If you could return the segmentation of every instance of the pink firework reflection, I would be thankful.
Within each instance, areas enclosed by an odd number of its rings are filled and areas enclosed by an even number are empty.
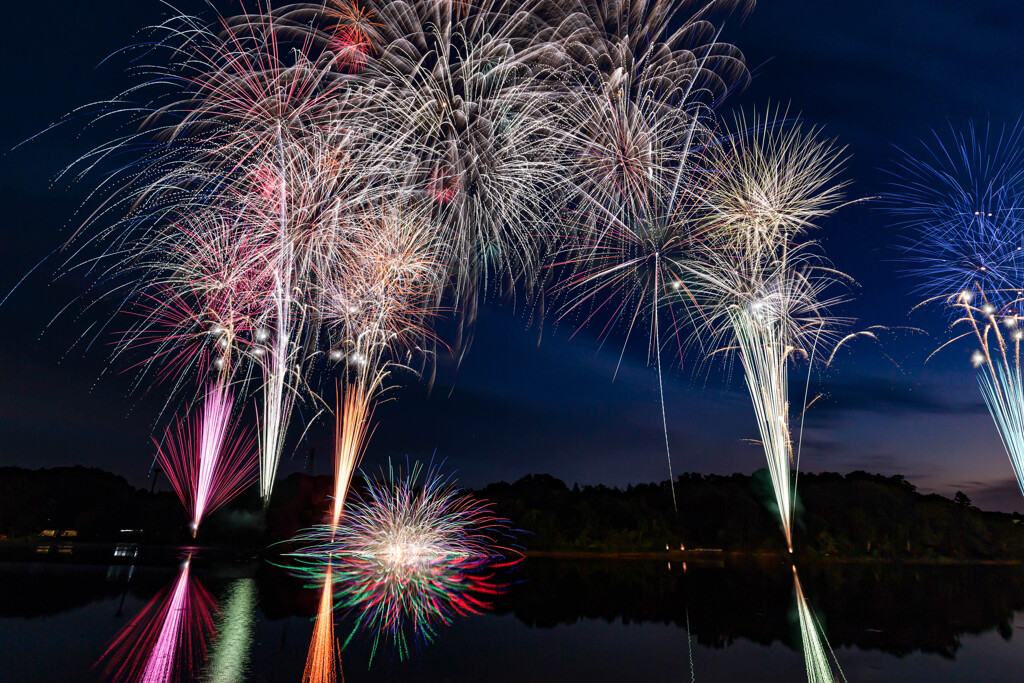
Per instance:
[[[206,648],[214,627],[213,615],[218,611],[213,596],[190,574],[191,556],[184,563],[175,581],[160,591],[116,636],[97,664],[105,661],[104,676],[106,680],[121,682],[168,683],[175,681],[192,680],[206,658]]]

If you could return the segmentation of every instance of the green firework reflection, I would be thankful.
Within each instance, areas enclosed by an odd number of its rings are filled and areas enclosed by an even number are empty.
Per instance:
[[[211,652],[209,673],[206,680],[210,683],[236,683],[246,680],[252,639],[257,592],[255,578],[240,578],[231,585],[216,640]]]

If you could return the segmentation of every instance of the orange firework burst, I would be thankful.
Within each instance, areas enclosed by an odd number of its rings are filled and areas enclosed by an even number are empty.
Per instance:
[[[328,49],[334,53],[338,65],[353,73],[358,73],[365,67],[369,59],[377,53],[381,38],[379,29],[384,26],[374,21],[374,12],[353,1],[334,3],[325,10],[325,16],[337,22],[328,29],[333,35],[328,44]]]

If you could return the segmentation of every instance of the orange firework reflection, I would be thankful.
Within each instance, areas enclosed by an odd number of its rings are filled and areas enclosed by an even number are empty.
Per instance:
[[[303,683],[335,683],[341,670],[340,658],[337,653],[333,627],[332,573],[329,563],[324,576],[324,581],[314,629],[303,677]],[[345,681],[342,674],[341,681]]]

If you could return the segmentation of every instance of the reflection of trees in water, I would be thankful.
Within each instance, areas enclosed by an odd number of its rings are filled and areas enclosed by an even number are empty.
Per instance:
[[[496,613],[512,613],[529,626],[547,627],[590,619],[631,623],[658,622],[685,628],[687,609],[693,636],[704,647],[723,648],[742,638],[765,646],[779,640],[799,651],[800,635],[794,602],[792,572],[786,564],[715,567],[688,565],[686,572],[675,562],[669,571],[664,562],[621,561],[617,562],[533,561],[523,563],[521,580],[495,602]],[[801,570],[802,587],[833,647],[855,646],[900,655],[919,650],[951,657],[960,648],[960,636],[995,630],[1009,640],[1013,613],[1024,608],[1024,568],[996,566],[944,566],[876,564],[806,565]]]
[[[59,614],[83,607],[95,602],[114,599],[120,604],[126,598],[148,602],[177,575],[177,566],[107,565],[68,564],[61,562],[15,563],[0,563],[0,617],[36,618]],[[216,595],[220,595],[239,578],[246,574],[252,575],[254,566],[237,564],[212,566],[200,560],[194,570],[201,576],[203,583]],[[111,607],[111,616],[130,617],[134,608],[129,606]]]
[[[508,592],[494,597],[495,613],[515,615],[522,623],[540,628],[592,619],[629,624],[647,622],[663,623],[685,628],[688,609],[693,638],[704,647],[724,648],[740,638],[764,645],[779,641],[798,651],[800,643],[791,569],[784,563],[719,567],[688,565],[685,574],[680,563],[632,561],[560,561],[527,560],[504,583],[510,584]],[[833,647],[855,647],[903,655],[919,650],[951,657],[958,651],[961,636],[995,630],[1005,639],[1011,638],[1013,613],[1024,609],[1024,568],[1017,566],[945,566],[874,564],[801,565],[800,576],[803,588]],[[117,576],[108,577],[108,567],[70,567],[57,564],[8,564],[0,566],[0,617],[42,617],[76,609],[95,601],[119,598],[127,589],[132,597],[148,601],[174,576],[174,569],[137,568],[130,583]],[[255,572],[261,618],[271,620],[316,614],[319,592],[303,589],[302,583],[263,563]],[[218,596],[223,585],[200,565],[197,569],[206,585]]]
[[[123,597],[126,593],[148,602],[175,574],[174,567],[132,572],[132,580],[128,581],[130,567],[126,565],[108,566],[89,566],[39,563],[35,564],[12,563],[0,565],[0,617],[16,617],[31,618],[59,614],[102,600]]]

